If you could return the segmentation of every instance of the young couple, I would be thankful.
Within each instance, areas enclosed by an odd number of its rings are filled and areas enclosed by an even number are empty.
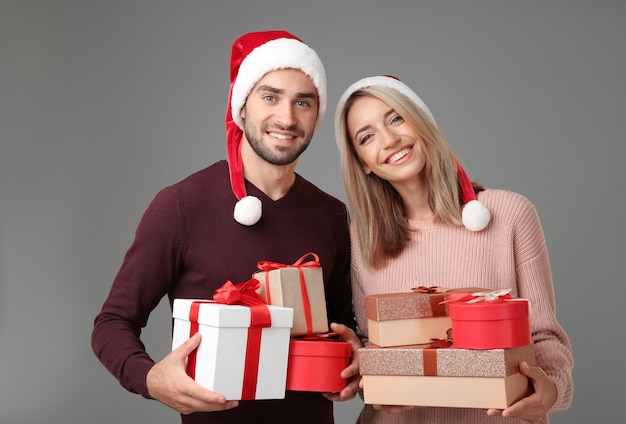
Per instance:
[[[409,291],[413,287],[439,282],[450,288],[473,286],[513,290],[513,294],[530,299],[533,306],[532,329],[538,366],[518,365],[533,383],[534,393],[503,411],[493,410],[366,405],[359,420],[370,423],[482,423],[515,422],[547,423],[548,412],[567,409],[572,397],[572,355],[568,337],[557,322],[550,266],[540,222],[531,203],[521,195],[473,184],[439,130],[428,108],[408,86],[392,76],[373,76],[355,82],[340,96],[335,115],[336,138],[341,157],[341,168],[352,217],[343,203],[327,194],[295,172],[298,157],[306,150],[327,109],[326,74],[317,53],[296,36],[284,31],[262,31],[243,35],[233,43],[230,67],[231,84],[226,116],[227,160],[222,160],[159,192],[143,215],[134,238],[93,327],[92,344],[95,354],[127,390],[161,402],[180,412],[182,423],[333,423],[333,402],[353,399],[360,387],[358,348],[367,342],[367,323],[362,304],[366,294]],[[199,333],[156,363],[145,350],[139,334],[161,298],[209,298],[226,281],[247,281],[261,259],[293,264],[305,252],[316,252],[322,264],[330,328],[353,346],[352,362],[341,374],[350,381],[340,393],[287,392],[285,400],[233,401],[197,385],[185,372],[185,359],[200,343]]]

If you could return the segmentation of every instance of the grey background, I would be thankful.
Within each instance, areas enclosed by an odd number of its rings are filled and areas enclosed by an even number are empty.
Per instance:
[[[426,102],[474,180],[525,194],[538,209],[547,239],[555,282],[558,318],[571,337],[575,359],[575,397],[570,410],[552,415],[552,423],[625,423],[626,381],[624,362],[624,199],[626,34],[624,1],[461,1],[413,2],[256,0],[221,2],[201,1],[58,1],[0,0],[0,422],[4,424],[50,423],[177,423],[177,415],[161,405],[124,391],[96,360],[89,343],[92,321],[104,299],[143,211],[158,190],[225,156],[223,120],[228,91],[228,67],[231,42],[242,32],[283,27],[300,36],[319,53],[327,68],[331,113],[342,90],[359,77],[393,72],[415,89]],[[344,200],[330,112],[299,165],[299,173]],[[168,308],[161,302],[144,333],[149,352],[158,360],[170,350],[170,321]],[[352,423],[361,404],[357,400],[337,405],[337,423]]]

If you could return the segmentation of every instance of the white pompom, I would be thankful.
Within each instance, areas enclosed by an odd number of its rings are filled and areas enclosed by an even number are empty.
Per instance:
[[[489,211],[483,204],[476,200],[472,200],[464,206],[462,213],[462,220],[465,227],[471,231],[480,231],[486,227],[490,220],[491,216]]]
[[[234,210],[234,219],[239,223],[243,225],[250,226],[258,222],[262,214],[262,204],[260,200],[253,196],[245,196],[236,203]]]

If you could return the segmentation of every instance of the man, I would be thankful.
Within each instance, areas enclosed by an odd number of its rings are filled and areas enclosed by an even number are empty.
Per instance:
[[[315,51],[291,34],[283,31],[267,31],[242,35],[233,45],[231,60],[231,84],[226,119],[228,161],[220,161],[159,192],[146,210],[102,309],[96,318],[92,338],[92,347],[98,358],[127,390],[155,399],[179,411],[184,423],[244,423],[248,422],[301,423],[333,423],[332,401],[352,399],[358,388],[358,349],[360,343],[355,333],[349,277],[350,248],[347,211],[344,204],[320,190],[294,172],[298,157],[308,146],[325,113],[327,101],[325,69]],[[341,374],[351,382],[341,393],[329,394],[290,392],[282,400],[231,401],[196,384],[185,372],[185,359],[199,345],[201,336],[197,334],[156,364],[145,350],[139,336],[150,314],[163,296],[168,295],[171,304],[175,298],[212,298],[216,289],[229,280],[235,283],[248,280],[261,259],[291,264],[309,251],[318,255],[323,269],[328,315],[332,330],[353,344],[353,361]]]

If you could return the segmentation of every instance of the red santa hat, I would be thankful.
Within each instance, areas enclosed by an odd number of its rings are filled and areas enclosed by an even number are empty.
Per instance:
[[[300,70],[311,79],[317,91],[318,101],[318,116],[315,128],[318,128],[326,111],[327,99],[325,70],[321,61],[316,52],[295,36],[281,29],[272,31],[254,32],[243,35],[233,42],[230,67],[230,84],[229,100],[226,113],[227,155],[232,190],[238,201],[235,205],[234,214],[235,220],[244,225],[254,225],[262,215],[261,201],[257,197],[247,195],[245,185],[243,167],[240,150],[244,126],[240,113],[252,88],[270,71],[292,68]]]
[[[372,86],[380,86],[392,89],[404,95],[426,114],[426,115],[436,127],[436,122],[432,114],[426,105],[413,90],[394,76],[385,75],[383,76],[377,76],[367,77],[355,82],[346,89],[340,98],[335,113],[335,137],[338,144],[341,139],[341,113],[346,102],[353,93],[361,89]],[[459,162],[457,162],[457,166],[458,178],[461,189],[461,194],[464,205],[462,212],[462,221],[465,227],[471,231],[480,231],[488,225],[491,217],[489,210],[483,204],[478,201],[470,179]]]

